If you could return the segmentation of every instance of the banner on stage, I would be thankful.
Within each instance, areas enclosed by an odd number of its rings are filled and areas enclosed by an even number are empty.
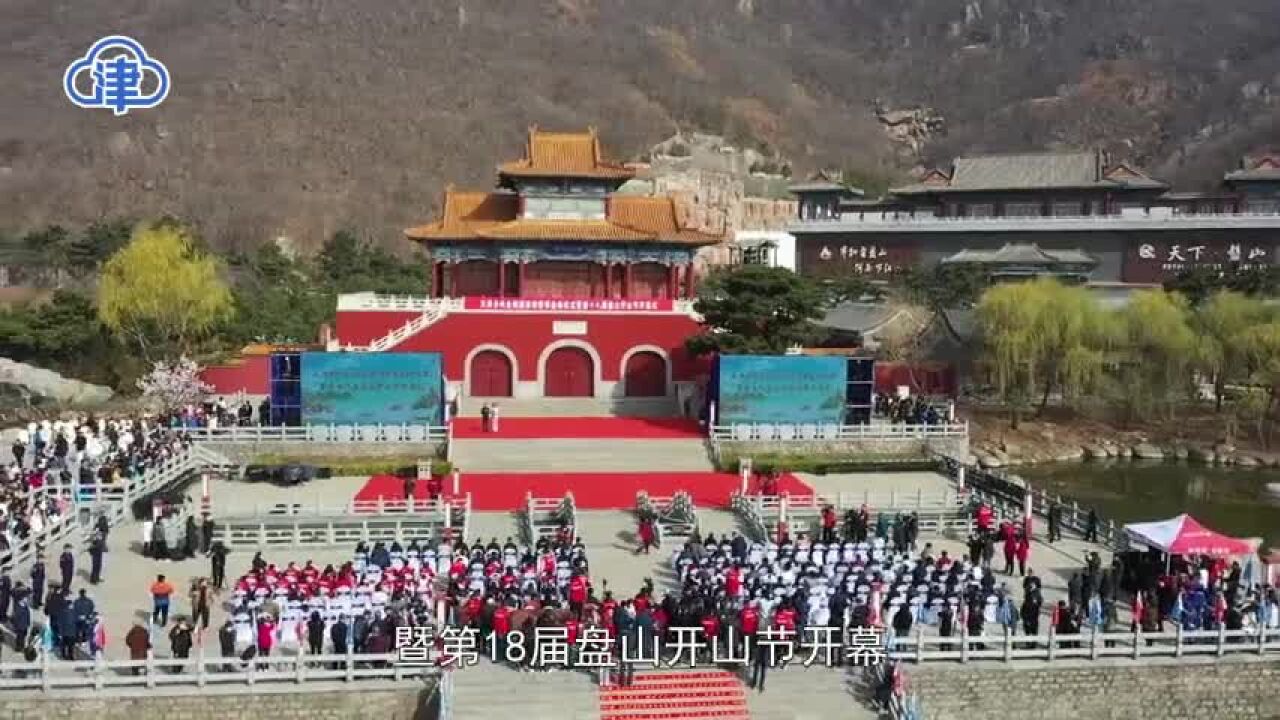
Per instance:
[[[674,301],[669,299],[621,299],[599,298],[514,298],[469,296],[463,299],[464,310],[481,311],[539,311],[562,312],[670,312],[674,310]]]
[[[714,371],[719,411],[718,422],[727,425],[757,423],[792,424],[843,424],[845,411],[848,359],[842,356],[769,356],[721,355]]]
[[[443,409],[442,365],[440,353],[396,353],[304,353],[301,358],[302,423],[319,425],[362,425],[385,424],[442,425]]]

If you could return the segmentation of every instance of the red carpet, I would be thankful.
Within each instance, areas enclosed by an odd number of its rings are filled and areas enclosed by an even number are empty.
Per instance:
[[[452,421],[453,436],[457,439],[697,439],[704,436],[697,421],[683,418],[602,417],[522,417],[500,418],[499,431],[495,433],[484,433],[480,417],[460,417]]]
[[[728,507],[731,495],[740,487],[740,477],[732,473],[699,472],[652,473],[464,473],[460,477],[460,493],[472,495],[472,509],[478,511],[512,511],[523,507],[526,493],[542,498],[558,498],[572,490],[578,509],[634,509],[636,494],[641,489],[656,497],[670,496],[681,490],[690,492],[698,507]],[[403,500],[404,480],[393,476],[372,476],[355,496],[356,501]],[[779,482],[779,491],[796,495],[813,494],[813,489],[791,474],[784,474]],[[419,499],[426,499],[426,483],[417,483],[415,492]]]

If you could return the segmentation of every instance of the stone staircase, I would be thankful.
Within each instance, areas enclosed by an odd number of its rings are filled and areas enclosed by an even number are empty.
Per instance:
[[[496,402],[500,408],[501,418],[517,417],[672,417],[681,415],[674,398],[620,398],[609,400],[589,398],[483,398],[463,397],[460,402],[459,415],[465,417],[479,417],[481,408],[488,402]]]
[[[713,470],[703,440],[692,439],[610,439],[541,439],[537,440],[501,439],[454,439],[452,449],[454,464],[464,472],[696,472]]]
[[[600,692],[600,720],[747,720],[750,716],[742,682],[734,674],[719,670],[694,670],[690,671],[666,671],[636,672],[633,684],[627,687],[601,687]]]

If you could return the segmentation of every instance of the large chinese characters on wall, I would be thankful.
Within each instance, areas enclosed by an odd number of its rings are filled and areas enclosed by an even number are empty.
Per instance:
[[[835,277],[853,275],[873,277],[888,277],[905,271],[917,261],[916,245],[899,242],[883,243],[863,241],[856,239],[824,239],[812,238],[802,243],[800,250],[800,270],[802,274],[819,277]]]
[[[1245,242],[1200,242],[1168,241],[1132,242],[1126,251],[1123,269],[1123,281],[1131,283],[1162,283],[1192,269],[1223,270],[1231,268],[1243,269],[1265,267],[1274,263],[1275,241],[1257,240]]]

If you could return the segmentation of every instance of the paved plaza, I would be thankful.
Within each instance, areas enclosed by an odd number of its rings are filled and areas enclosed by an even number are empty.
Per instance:
[[[87,587],[107,622],[109,658],[128,656],[121,640],[132,622],[145,622],[150,610],[149,586],[157,574],[163,573],[178,590],[170,615],[187,615],[192,608],[184,590],[197,578],[210,575],[209,559],[201,557],[180,561],[158,561],[141,556],[141,525],[131,520],[111,529],[103,584],[87,586],[88,557],[83,555],[78,560],[76,588]],[[652,578],[660,592],[674,589],[675,580],[670,561],[674,540],[649,555],[637,555],[634,514],[628,511],[579,511],[579,532],[587,548],[594,582],[599,592],[606,588],[621,596],[634,594],[646,578]],[[341,507],[350,500],[364,480],[350,477],[313,480],[299,487],[285,488],[268,484],[216,479],[209,481],[214,513],[264,511],[277,503],[298,503],[306,506]],[[1070,536],[1052,546],[1038,539],[1033,543],[1029,564],[1043,580],[1046,610],[1065,596],[1068,578],[1082,566],[1086,551],[1097,550],[1107,564],[1111,556],[1100,547],[1092,547]],[[804,477],[824,494],[871,491],[877,494],[898,486],[908,495],[917,491],[940,493],[949,487],[947,479],[932,473],[870,473]],[[264,548],[264,558],[278,565],[311,560],[320,566],[350,561],[354,547]],[[513,512],[472,513],[470,540],[520,538],[518,514]],[[720,535],[740,529],[738,518],[728,510],[703,508],[698,511],[702,532]],[[920,543],[931,542],[937,552],[945,550],[954,557],[965,555],[964,537],[954,534],[921,534]],[[249,568],[253,551],[233,551],[226,562],[229,583]],[[225,619],[224,594],[213,610],[211,628]],[[1016,598],[1021,598],[1021,580],[998,575],[998,583],[1007,581]],[[162,657],[170,655],[167,638],[157,638],[156,654]],[[56,554],[61,549],[50,549],[50,577],[56,577]],[[194,501],[200,492],[199,482],[189,489]],[[1127,627],[1127,608],[1121,608],[1120,621]]]

